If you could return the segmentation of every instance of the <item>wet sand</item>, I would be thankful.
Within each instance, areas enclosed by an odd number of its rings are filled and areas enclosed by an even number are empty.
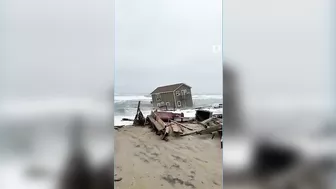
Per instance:
[[[146,127],[140,127],[128,126],[115,131],[115,173],[118,177],[122,177],[121,181],[115,182],[116,189],[150,189],[154,188],[169,189],[173,188],[180,189],[190,188],[195,189],[211,188],[218,189],[222,189],[222,152],[220,146],[220,139],[216,137],[212,140],[210,135],[198,136],[200,135],[192,135],[181,137],[177,137],[169,136],[169,141],[161,140],[159,136]]]

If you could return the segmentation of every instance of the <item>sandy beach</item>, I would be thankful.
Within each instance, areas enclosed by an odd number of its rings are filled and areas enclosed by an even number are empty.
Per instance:
[[[178,189],[193,188],[191,189],[202,188],[208,188],[222,189],[222,151],[220,147],[220,139],[216,137],[212,140],[210,135],[192,135],[181,137],[177,137],[169,136],[169,141],[164,141],[147,127],[142,127],[128,126],[115,130],[115,174],[123,180],[114,183],[117,189],[150,189],[154,188],[169,189],[174,188]]]

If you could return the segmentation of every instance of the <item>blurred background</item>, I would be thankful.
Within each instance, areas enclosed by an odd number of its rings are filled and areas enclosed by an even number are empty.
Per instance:
[[[58,188],[62,176],[66,175],[64,170],[79,145],[87,155],[88,161],[94,171],[109,161],[113,170],[112,160],[113,154],[113,117],[114,43],[114,2],[104,0],[92,1],[66,0],[49,1],[35,0],[29,1],[15,0],[5,1],[1,1],[1,26],[0,44],[1,48],[0,81],[0,188],[6,189],[33,188]],[[80,125],[81,129],[71,129],[76,125]],[[81,136],[73,137],[74,133]],[[76,137],[76,141],[70,140]]]
[[[272,175],[266,169],[274,169],[279,170],[279,174],[274,179],[284,178],[277,187],[269,185],[265,188],[308,188],[307,183],[308,171],[302,170],[327,160],[335,161],[335,120],[332,120],[335,116],[335,83],[333,45],[334,41],[333,34],[333,13],[334,9],[331,1],[327,0],[318,1],[288,0],[275,1],[259,0],[250,1],[246,0],[228,0],[223,2],[223,46],[224,68],[232,70],[235,75],[237,105],[240,110],[236,113],[244,131],[236,135],[223,136],[223,147],[224,175],[229,175],[241,171],[239,175],[251,171],[255,175],[258,168],[268,176]],[[280,174],[280,169],[286,167],[283,160],[296,153],[301,155],[298,161],[304,165],[294,164]],[[273,155],[266,157],[275,160],[269,163],[257,155],[261,149],[267,149],[264,155],[271,151]],[[242,178],[232,181],[233,187],[241,184]],[[314,178],[322,175],[316,165]],[[327,188],[309,183],[309,188]],[[298,173],[294,176],[289,173],[294,167]],[[285,180],[285,175],[289,175],[293,180]],[[223,86],[224,92],[227,87],[224,80]]]

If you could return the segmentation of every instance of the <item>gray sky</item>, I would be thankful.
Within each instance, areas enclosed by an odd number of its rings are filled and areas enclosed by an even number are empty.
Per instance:
[[[193,93],[220,93],[222,89],[222,66],[220,53],[214,53],[212,46],[221,43],[221,0],[145,0],[141,1],[131,0],[116,0],[116,22],[114,27],[113,2],[106,0],[85,1],[75,0],[57,0],[52,1],[36,0],[27,1],[19,0],[6,0],[2,9],[6,15],[0,17],[5,26],[2,38],[5,57],[1,55],[1,91],[3,95],[13,96],[74,95],[95,95],[103,93],[112,87],[115,72],[115,93],[150,93],[156,86],[180,82],[185,82],[193,87]],[[246,94],[262,93],[267,96],[268,92],[278,93],[285,91],[292,94],[306,92],[318,95],[325,95],[327,90],[329,58],[330,26],[331,21],[328,16],[328,0],[226,0],[223,7],[224,41],[224,56],[232,60],[239,71],[244,89]],[[113,37],[114,29],[116,33],[115,50]],[[116,62],[114,71],[114,57]]]
[[[1,9],[5,11],[0,21],[4,27],[4,31],[1,35],[1,44],[4,49],[1,64],[1,89],[2,95],[9,97],[37,97],[54,95],[71,96],[92,96],[101,95],[109,89],[113,87],[114,71],[114,41],[113,37],[114,33],[114,6],[112,1],[104,0],[56,0],[52,1],[38,0],[32,0],[28,1],[20,0],[7,0],[1,4]]]
[[[228,57],[241,76],[242,97],[250,100],[250,102],[257,98],[263,100],[274,97],[295,100],[306,98],[317,98],[327,100],[331,93],[331,51],[331,42],[332,44],[331,32],[331,0],[256,0],[252,1],[248,0],[225,0],[223,6],[224,40],[224,57]]]
[[[222,72],[221,53],[213,53],[213,45],[221,45],[221,0],[145,0],[141,1],[131,0],[116,0],[116,77],[115,86],[116,93],[144,93],[148,94],[161,85],[172,84],[180,82],[184,82],[192,87],[192,93],[222,94]]]

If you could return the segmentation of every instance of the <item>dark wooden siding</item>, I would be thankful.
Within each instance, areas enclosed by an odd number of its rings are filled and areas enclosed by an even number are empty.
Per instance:
[[[156,107],[158,107],[158,103],[160,103],[162,105],[166,105],[168,101],[169,105],[168,108],[174,108],[175,103],[174,100],[173,92],[169,92],[171,93],[163,93],[159,94],[161,96],[160,100],[157,100],[156,96],[159,95],[157,94],[153,94],[152,97],[153,106]]]
[[[193,102],[192,97],[191,88],[185,85],[180,86],[175,92],[175,94],[177,105],[179,100],[181,103],[181,107],[176,106],[178,107],[176,108],[182,108],[193,107]],[[184,91],[186,92],[183,92]]]

